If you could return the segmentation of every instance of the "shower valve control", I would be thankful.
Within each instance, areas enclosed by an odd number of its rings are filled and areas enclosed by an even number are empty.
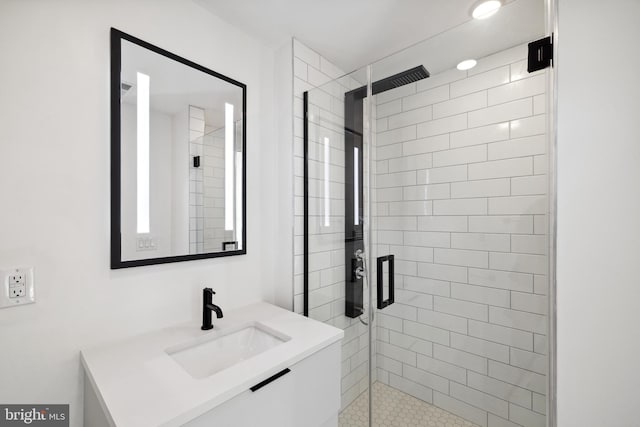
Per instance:
[[[365,277],[365,271],[364,252],[359,248],[354,254],[351,260],[351,282],[357,282]]]

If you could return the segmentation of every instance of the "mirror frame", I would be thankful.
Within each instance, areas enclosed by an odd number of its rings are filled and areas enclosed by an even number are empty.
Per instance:
[[[247,172],[246,135],[246,106],[247,102],[246,85],[233,79],[151,44],[111,27],[110,37],[111,47],[111,74],[110,78],[111,114],[111,235],[111,269],[115,269],[214,258],[246,254],[247,236],[247,184],[246,180]],[[242,177],[242,219],[243,227],[242,246],[240,250],[170,256],[126,261],[122,260],[121,239],[121,107],[121,77],[121,43],[123,39],[168,58],[227,82],[242,88],[242,135],[243,145],[242,162],[243,166]]]

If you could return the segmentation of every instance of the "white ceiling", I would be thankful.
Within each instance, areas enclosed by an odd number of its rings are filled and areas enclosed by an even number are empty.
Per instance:
[[[482,69],[482,58],[515,46],[521,46],[525,50],[524,44],[542,37],[545,31],[545,13],[544,0],[515,0],[504,6],[496,15],[484,20],[471,20],[373,63],[372,77],[374,81],[419,65],[424,65],[432,75],[454,68],[460,61],[471,58],[479,60]]]
[[[232,0],[194,0],[219,17],[268,43],[278,44],[286,42],[292,36],[332,61],[346,71],[351,71],[454,27],[471,20],[470,11],[477,0]],[[533,17],[521,16],[523,21]],[[521,0],[507,0],[508,3]]]

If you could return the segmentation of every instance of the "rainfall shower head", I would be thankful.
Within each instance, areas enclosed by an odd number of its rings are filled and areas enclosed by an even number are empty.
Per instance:
[[[416,67],[391,76],[375,82],[372,85],[372,91],[374,95],[385,91],[403,86],[429,77],[430,73],[421,65]]]
[[[430,73],[421,65],[371,83],[373,96],[374,95],[412,83],[429,77]],[[367,86],[363,86],[348,92],[345,95],[354,97],[354,99],[364,99],[367,95]]]

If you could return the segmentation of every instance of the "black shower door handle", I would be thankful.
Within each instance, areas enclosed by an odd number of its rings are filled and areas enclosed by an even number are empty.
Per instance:
[[[377,308],[382,309],[394,303],[394,255],[388,255],[377,258]],[[387,300],[383,300],[384,295],[383,294],[383,266],[384,262],[389,262],[388,272],[389,294]]]

